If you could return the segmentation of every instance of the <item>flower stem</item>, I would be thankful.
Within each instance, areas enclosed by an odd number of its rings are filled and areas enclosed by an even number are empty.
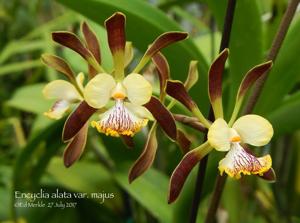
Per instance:
[[[281,23],[278,30],[273,42],[271,48],[267,57],[267,60],[275,60],[277,56],[282,44],[295,13],[300,0],[290,0],[289,4],[282,19]],[[224,188],[226,180],[226,176],[222,176],[218,175],[212,199],[205,221],[205,223],[210,223],[214,222],[215,217],[216,213]],[[258,81],[253,90],[253,94],[249,98],[248,102],[244,111],[243,114],[251,113],[258,99],[268,75],[266,72]]]
[[[181,123],[191,127],[192,128],[193,128],[201,132],[204,132],[204,134],[207,130],[203,124],[199,122],[197,118],[193,117],[191,117],[179,114],[173,114],[174,119],[179,122],[181,122]]]
[[[284,15],[280,24],[279,28],[273,41],[272,46],[270,50],[266,60],[271,60],[275,61],[276,58],[284,40],[289,27],[297,9],[298,3],[299,5],[300,0],[290,0]],[[252,112],[256,103],[258,100],[264,85],[266,81],[268,76],[268,72],[267,72],[259,78],[256,83],[254,87],[253,92],[250,96],[247,104],[244,111],[244,114],[248,114]]]
[[[195,223],[197,218],[198,209],[199,209],[200,200],[202,192],[206,169],[207,165],[208,155],[206,155],[200,162],[196,181],[194,194],[190,215],[190,223]],[[233,20],[236,3],[236,0],[228,0],[225,19],[223,29],[221,43],[220,48],[220,52],[229,46],[230,37]],[[212,121],[214,120],[214,117],[212,108],[210,108],[210,111],[208,117],[209,120]],[[208,140],[207,139],[207,133],[204,138],[204,141]]]

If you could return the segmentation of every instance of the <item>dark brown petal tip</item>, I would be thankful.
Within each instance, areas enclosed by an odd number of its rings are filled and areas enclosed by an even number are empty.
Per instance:
[[[144,148],[143,152],[135,162],[131,168],[129,172],[129,183],[133,182],[136,178],[143,174],[144,172],[150,168],[154,160],[158,144],[157,142],[156,133],[156,124],[154,123],[155,127],[153,125],[148,135],[147,141]]]
[[[101,54],[99,42],[96,35],[92,29],[91,31],[91,29],[86,22],[83,22],[82,25],[82,32],[84,36],[86,44],[87,47],[94,56],[98,63],[101,64]]]
[[[222,94],[222,76],[227,58],[228,58],[229,51],[228,49],[224,49],[215,60],[212,64],[209,70],[209,95],[211,103],[213,103],[217,98],[221,98]]]
[[[188,36],[188,34],[184,32],[166,32],[159,36],[150,46],[147,50],[138,64],[134,70],[133,73],[137,73],[147,64],[151,57],[155,55],[157,52],[173,43],[186,39]]]
[[[119,12],[115,13],[109,18],[105,21],[105,26],[107,30],[108,40],[109,46],[111,51],[113,55],[117,52],[120,51],[124,52],[125,50],[126,39],[125,34],[125,26],[126,18],[124,14]]]
[[[159,51],[164,48],[168,46],[173,43],[186,39],[188,36],[189,35],[185,32],[178,32],[174,31],[176,32],[168,32],[164,33],[157,38],[151,45],[148,49],[145,54],[146,57],[150,57],[150,58]]]
[[[92,115],[96,112],[97,109],[91,107],[84,101],[82,101],[76,109],[70,114],[65,123],[63,131],[62,138],[64,142],[71,140],[81,129]]]
[[[81,155],[84,150],[86,144],[88,128],[88,124],[86,123],[78,133],[67,146],[64,152],[63,158],[65,167],[69,167],[79,159]]]
[[[48,54],[43,54],[41,57],[42,62],[48,66],[52,68],[65,75],[71,82],[75,81],[75,75],[74,73],[66,61],[59,57],[54,55]]]
[[[184,156],[173,172],[170,180],[169,189],[168,203],[170,204],[176,200],[180,193],[189,174],[193,168],[203,157],[203,156],[199,151],[198,149],[193,149]]]
[[[237,97],[238,99],[244,96],[247,91],[256,81],[257,80],[272,67],[273,63],[272,61],[268,61],[268,62],[260,64],[249,70],[242,81],[240,86],[239,89]]]
[[[167,82],[166,93],[180,102],[184,105],[191,111],[195,108],[196,108],[196,104],[195,103],[189,95],[184,86],[180,81],[174,81],[168,80]]]
[[[260,176],[258,176],[265,180],[271,182],[271,183],[276,182],[276,174],[273,168],[271,168],[266,172],[262,174],[264,175]]]
[[[130,136],[125,135],[121,135],[122,140],[125,145],[130,149],[134,148],[135,145],[134,144],[133,138]]]
[[[177,130],[176,126],[175,121],[172,115],[162,103],[157,98],[152,96],[150,101],[146,104],[143,106],[145,107],[151,112],[153,116],[164,131],[169,137],[175,141],[176,141],[177,137]]]
[[[170,72],[169,65],[166,59],[162,53],[158,52],[152,57],[152,61],[153,61],[158,71],[160,83],[160,93],[161,95],[164,91],[166,84],[166,82],[169,78],[170,80]]]
[[[177,142],[180,148],[184,155],[185,153],[186,155],[187,151],[188,153],[191,145],[191,142],[187,137],[184,132],[178,129],[177,130]]]
[[[91,58],[92,56],[92,54],[90,52],[83,44],[75,34],[69,32],[65,32],[61,31],[63,32],[53,32],[52,35],[52,39],[56,42],[62,45],[71,49],[81,55],[83,58],[87,60]]]

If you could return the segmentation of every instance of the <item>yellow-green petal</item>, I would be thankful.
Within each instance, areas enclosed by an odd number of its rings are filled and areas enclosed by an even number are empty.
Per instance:
[[[105,106],[108,102],[111,96],[111,92],[112,90],[116,85],[116,83],[114,79],[111,75],[104,73],[102,73],[97,75],[92,79],[88,82],[84,90],[84,96],[85,100],[88,104],[90,106],[94,108],[101,108]]]
[[[233,124],[232,128],[234,128],[237,132],[241,138],[241,142],[249,144],[255,146],[262,146],[268,144],[271,139],[273,135],[273,128],[270,122],[264,118],[260,116],[256,115],[246,115],[241,117]]]
[[[150,111],[148,111],[145,107],[138,105],[136,105],[132,103],[125,102],[125,107],[133,113],[141,118],[149,119],[150,120],[154,120],[154,119]]]
[[[62,80],[56,80],[49,83],[44,87],[43,91],[43,95],[48,99],[52,99],[65,100],[71,102],[82,100],[82,98],[74,86],[70,83],[66,81]]]
[[[213,123],[209,129],[207,137],[208,137],[208,140],[209,144],[217,150],[220,151],[228,151],[230,148],[230,140],[229,140],[231,133],[230,129],[228,126],[228,125],[223,119],[219,118]]]
[[[123,81],[123,84],[127,91],[127,96],[130,102],[137,105],[142,105],[146,103],[150,100],[152,93],[152,87],[150,83],[141,75],[136,73],[131,73],[133,74],[129,74]]]
[[[63,116],[69,108],[70,107],[70,103],[68,101],[64,100],[59,100],[54,103],[54,105],[48,110],[50,111],[44,112],[44,115],[51,119],[53,119],[57,120],[63,117]]]
[[[83,84],[85,77],[83,72],[80,72],[76,77],[76,82],[80,90],[83,91]]]

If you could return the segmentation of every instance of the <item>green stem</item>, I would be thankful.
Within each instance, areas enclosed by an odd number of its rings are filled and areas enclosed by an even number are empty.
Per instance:
[[[270,60],[275,61],[276,58],[284,40],[287,33],[289,27],[296,12],[298,4],[299,4],[300,0],[290,0],[290,1],[283,17],[281,23],[274,39],[270,50],[268,55],[266,59],[266,61]],[[258,100],[268,76],[268,72],[267,72],[258,79],[254,87],[253,92],[250,96],[247,104],[244,111],[244,114],[248,114],[252,112]]]

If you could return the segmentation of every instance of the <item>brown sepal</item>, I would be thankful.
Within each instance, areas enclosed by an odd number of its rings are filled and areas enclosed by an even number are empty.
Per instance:
[[[170,79],[170,72],[169,65],[166,59],[162,53],[158,52],[152,57],[152,61],[153,61],[158,71],[160,84],[160,93],[161,95],[164,91],[166,84],[167,80]]]
[[[133,138],[130,136],[125,135],[121,135],[121,138],[124,144],[130,149],[134,148],[135,145],[134,144]]]
[[[173,172],[170,180],[168,202],[169,204],[175,201],[179,195],[188,176],[191,171],[196,164],[200,161],[202,157],[199,155],[198,151],[194,149],[187,153],[180,162],[177,166],[175,170]]]
[[[273,168],[271,168],[266,172],[262,174],[264,175],[260,176],[259,177],[267,181],[272,182],[276,182],[276,174]]]
[[[65,167],[69,167],[79,159],[81,155],[84,150],[86,144],[88,129],[88,123],[86,123],[81,129],[75,137],[69,143],[66,148],[64,152],[63,158]]]
[[[48,66],[65,75],[71,82],[75,81],[75,75],[71,68],[65,60],[60,57],[54,55],[48,54],[43,54],[41,57],[42,62]]]
[[[136,178],[143,174],[144,172],[150,168],[154,160],[156,152],[158,146],[156,134],[156,124],[154,123],[155,127],[153,125],[148,135],[146,143],[143,152],[135,162],[131,168],[129,172],[129,183],[133,182]]]
[[[222,95],[222,76],[227,58],[228,58],[229,51],[228,49],[224,49],[215,60],[212,64],[209,70],[209,94],[210,100],[213,104],[213,100],[214,102],[216,98],[220,98]]]
[[[76,109],[70,114],[65,123],[62,135],[62,140],[65,142],[71,140],[82,128],[88,120],[88,119],[98,110],[90,106],[84,101],[82,101]]]
[[[95,34],[91,29],[86,22],[83,22],[82,25],[82,32],[85,39],[86,46],[90,51],[93,55],[98,63],[101,64],[101,52],[99,42],[96,35]],[[91,77],[95,76],[98,72],[90,65],[88,65],[89,67],[89,73],[91,76]]]
[[[180,148],[184,155],[185,153],[186,155],[187,151],[188,153],[191,145],[191,142],[187,137],[184,132],[178,129],[177,130],[177,142]]]
[[[188,34],[184,32],[179,32],[175,31],[173,32],[168,32],[164,33],[161,35],[156,39],[155,40],[147,50],[145,54],[146,57],[151,57],[163,48],[167,47],[168,46],[173,43],[186,39],[188,36]]]
[[[169,137],[175,141],[177,138],[177,130],[174,118],[172,115],[162,103],[156,97],[152,96],[149,102],[144,105],[152,114],[157,121],[158,123],[164,131]]]
[[[184,105],[191,111],[196,107],[196,105],[195,103],[189,95],[184,86],[180,81],[174,81],[168,80],[167,82],[166,93],[180,102]]]
[[[125,26],[126,18],[124,14],[122,13],[118,12],[116,13],[115,13],[109,18],[105,21],[105,26],[107,31],[108,39],[108,43],[112,54],[116,53],[117,51],[121,51],[125,52],[126,39],[125,32]]]
[[[52,39],[56,42],[62,45],[71,49],[79,54],[85,59],[87,60],[92,57],[92,55],[91,53],[84,45],[74,33],[68,32],[60,31],[62,32],[53,32],[52,35]]]
[[[247,91],[256,81],[258,79],[271,68],[273,64],[272,61],[268,61],[268,62],[261,64],[258,65],[249,70],[242,81],[240,85],[237,97],[240,98],[240,97],[244,96]]]

